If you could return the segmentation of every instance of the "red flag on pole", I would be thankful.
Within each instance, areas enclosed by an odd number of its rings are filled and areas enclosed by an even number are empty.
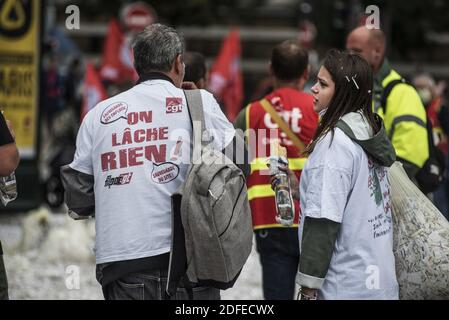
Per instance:
[[[91,63],[87,63],[84,83],[83,96],[83,100],[81,114],[81,121],[87,113],[90,110],[97,104],[103,100],[107,98],[106,90],[104,88],[100,78],[95,68]]]
[[[239,33],[238,29],[232,29],[227,38],[224,39],[218,56],[211,68],[210,75],[209,89],[215,96],[219,100],[224,104],[225,113],[230,121],[234,121],[240,110],[241,110],[243,98],[243,85],[241,67],[241,51]]]
[[[102,79],[110,81],[115,83],[129,80],[130,81],[135,81],[138,77],[133,65],[133,58],[131,46],[128,40],[120,28],[120,25],[116,19],[111,19],[110,23],[109,23],[107,36],[103,48],[101,74]]]

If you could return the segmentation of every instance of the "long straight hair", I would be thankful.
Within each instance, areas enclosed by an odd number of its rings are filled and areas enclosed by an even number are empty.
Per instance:
[[[310,155],[313,151],[317,142],[325,136],[330,130],[333,136],[335,127],[340,118],[346,114],[352,112],[361,112],[366,118],[375,133],[380,129],[379,123],[375,119],[372,107],[373,74],[372,70],[367,61],[357,54],[353,54],[332,49],[327,54],[322,65],[330,74],[335,84],[335,90],[326,112],[322,118],[312,141],[303,153]]]

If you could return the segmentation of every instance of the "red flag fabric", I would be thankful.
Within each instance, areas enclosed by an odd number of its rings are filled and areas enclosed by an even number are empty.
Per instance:
[[[103,48],[101,74],[102,79],[116,83],[120,83],[126,81],[135,81],[138,77],[133,65],[133,58],[131,46],[128,40],[120,28],[119,22],[115,19],[111,19],[108,27],[108,31]]]
[[[90,110],[97,104],[103,100],[105,100],[107,97],[106,91],[102,83],[99,75],[92,63],[87,63],[84,84],[83,96],[83,100],[81,112],[81,121],[87,113]]]
[[[217,99],[223,103],[225,113],[229,120],[233,122],[238,114],[242,107],[243,95],[243,84],[241,68],[241,51],[239,33],[238,29],[232,29],[227,37],[223,42],[218,56],[212,66],[210,72],[209,90],[214,94]]]

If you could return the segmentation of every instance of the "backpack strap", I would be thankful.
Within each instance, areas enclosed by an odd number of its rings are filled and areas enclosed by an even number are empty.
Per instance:
[[[183,90],[186,97],[186,102],[188,109],[193,131],[193,146],[192,159],[201,159],[201,147],[205,139],[202,139],[205,133],[205,125],[203,104],[202,102],[201,93],[199,89],[193,90]]]
[[[184,90],[184,93],[186,97],[187,106],[190,114],[191,121],[197,121],[201,123],[201,131],[202,133],[205,129],[204,122],[204,117],[203,106],[202,102],[201,93],[199,89],[194,89],[196,90]]]
[[[389,82],[383,90],[382,93],[380,101],[380,105],[383,109],[385,115],[386,114],[387,106],[387,101],[388,97],[393,89],[396,85],[402,83],[406,84],[407,83],[405,79],[401,78],[402,79],[396,79]]]
[[[262,106],[267,113],[269,113],[272,118],[278,125],[282,130],[288,137],[292,142],[298,150],[301,155],[306,147],[304,143],[294,134],[288,125],[278,114],[274,109],[271,104],[267,99],[264,99],[260,101],[260,102]]]

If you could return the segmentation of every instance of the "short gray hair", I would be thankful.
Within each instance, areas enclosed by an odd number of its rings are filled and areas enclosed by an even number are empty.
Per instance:
[[[175,29],[161,24],[152,24],[139,33],[133,43],[134,65],[139,76],[153,71],[166,72],[170,71],[175,58],[180,54],[184,54],[184,43],[182,38]]]

